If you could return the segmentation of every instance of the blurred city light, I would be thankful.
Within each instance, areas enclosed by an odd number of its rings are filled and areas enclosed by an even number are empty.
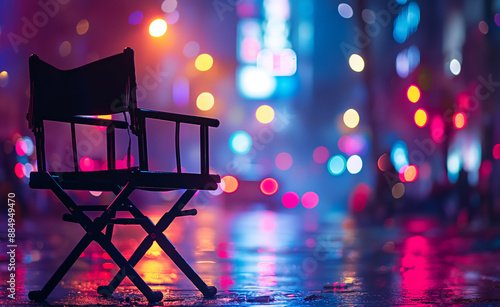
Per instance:
[[[238,188],[239,187],[239,183],[237,179],[235,177],[228,175],[227,175],[223,177],[222,176],[221,181],[220,188],[226,193],[231,193],[235,192]]]
[[[462,112],[457,112],[453,117],[453,123],[456,129],[462,129],[466,126],[467,122],[467,118],[465,114]]]
[[[291,155],[290,154],[286,152],[281,152],[283,153],[278,154],[275,160],[275,163],[279,170],[287,170],[291,167],[293,163],[293,159]]]
[[[360,72],[363,71],[365,64],[363,59],[360,55],[356,54],[352,54],[349,58],[349,64],[352,70],[356,72]]]
[[[306,192],[301,198],[301,202],[303,206],[307,209],[311,209],[316,207],[318,204],[319,203],[319,199],[318,195],[314,192],[310,191],[311,192]]]
[[[203,92],[197,97],[196,101],[196,105],[199,109],[203,111],[207,111],[211,109],[214,105],[214,98],[212,94],[208,92]]]
[[[236,154],[245,154],[249,152],[252,146],[252,139],[248,133],[244,131],[235,131],[231,136],[229,140],[229,144],[231,151],[232,151]]]
[[[281,199],[283,206],[290,209],[295,207],[299,204],[300,200],[300,198],[298,194],[294,192],[285,192]]]
[[[360,172],[362,168],[363,164],[361,157],[357,155],[352,155],[354,156],[349,157],[346,164],[348,172],[352,174],[356,174]]]
[[[408,88],[407,92],[407,96],[410,102],[415,103],[419,101],[421,95],[420,90],[416,85],[412,85]]]
[[[164,35],[166,33],[167,29],[167,24],[165,20],[161,19],[157,19],[153,21],[152,21],[149,27],[149,32],[151,36],[156,37],[160,37]]]
[[[213,65],[213,57],[208,54],[202,54],[198,56],[195,61],[195,66],[198,70],[202,71],[206,71],[210,69]]]
[[[425,110],[421,108],[420,108],[415,112],[414,116],[414,120],[417,126],[419,127],[423,127],[427,124],[428,118],[427,114]]]
[[[355,128],[359,123],[359,119],[360,121],[359,115],[357,111],[353,109],[350,109],[346,111],[343,116],[343,120],[345,125],[350,128]]]
[[[274,119],[275,113],[273,108],[267,105],[261,105],[256,111],[255,115],[257,119],[260,123],[266,124],[271,122]]]
[[[277,83],[275,77],[271,75],[261,68],[254,66],[242,66],[237,72],[237,83],[238,89],[242,96],[251,99],[264,99],[268,98],[273,95],[276,89]]]
[[[269,196],[275,194],[278,190],[279,186],[277,180],[273,178],[267,178],[263,180],[262,180],[260,184],[260,189],[262,193]]]
[[[347,19],[352,17],[353,15],[353,10],[351,6],[345,3],[340,3],[338,6],[338,11],[340,15],[341,16]]]
[[[343,173],[345,171],[346,167],[346,161],[344,157],[340,155],[336,155],[332,157],[331,157],[328,163],[328,171],[333,175],[339,175]]]
[[[450,63],[450,70],[453,75],[457,75],[460,74],[461,70],[461,66],[460,62],[456,59],[453,59]]]

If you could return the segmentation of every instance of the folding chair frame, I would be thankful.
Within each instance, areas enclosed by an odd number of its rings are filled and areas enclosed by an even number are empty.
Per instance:
[[[50,189],[70,212],[63,216],[63,220],[80,224],[86,233],[83,237],[41,290],[28,292],[29,300],[44,301],[92,241],[96,241],[109,255],[120,269],[109,285],[98,287],[97,292],[102,295],[111,295],[126,276],[150,302],[159,302],[163,297],[162,293],[151,289],[133,268],[136,265],[155,241],[180,269],[202,293],[205,297],[210,298],[216,296],[217,290],[214,286],[207,286],[177,251],[174,246],[163,233],[176,217],[197,214],[196,209],[182,210],[198,190],[215,190],[221,177],[209,173],[208,127],[218,127],[219,121],[215,119],[141,109],[136,107],[135,74],[132,49],[126,48],[123,53],[68,71],[61,71],[40,60],[35,54],[30,57],[31,100],[27,120],[35,135],[38,165],[38,171],[30,174],[30,187],[40,189]],[[91,95],[105,91],[102,84],[113,78],[112,74],[104,75],[100,64],[110,70],[117,68],[119,82],[124,86],[129,102],[129,106],[116,109],[98,104],[81,104],[78,99],[67,104],[65,95],[60,97],[53,95],[59,87],[58,83],[49,83],[60,78],[65,80],[73,78],[80,73],[87,77],[85,93]],[[177,172],[149,172],[146,133],[146,118],[175,122],[175,149]],[[70,123],[73,149],[74,172],[47,172],[45,157],[44,124],[46,120]],[[78,167],[75,124],[106,126],[107,171],[81,172]],[[185,191],[169,211],[164,214],[156,225],[128,198],[136,188],[156,191],[183,190]],[[180,157],[180,123],[200,125],[200,172],[195,174],[191,173],[182,173]],[[115,128],[130,129],[137,136],[139,153],[139,167],[122,170],[115,170]],[[112,242],[113,224],[138,224],[148,233],[129,260],[122,255]],[[79,205],[65,192],[69,189],[81,190],[112,191],[116,196],[109,205],[90,206]],[[130,115],[131,125],[123,121],[99,119],[79,116],[81,114],[108,114],[128,111]],[[53,102],[62,113],[53,114],[44,110],[50,106]],[[128,211],[133,218],[116,218],[117,211]],[[102,211],[101,215],[93,220],[84,211]],[[83,88],[75,83],[74,92]],[[86,98],[96,98],[99,103],[105,103],[92,95]],[[44,78],[44,72],[50,74],[51,78]],[[45,85],[49,87],[49,91],[42,91]],[[114,84],[115,95],[118,86]],[[98,79],[93,77],[98,72]]]

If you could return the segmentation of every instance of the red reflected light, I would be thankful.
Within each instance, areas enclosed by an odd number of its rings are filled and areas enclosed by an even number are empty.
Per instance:
[[[93,160],[89,157],[83,157],[80,159],[79,166],[81,171],[93,171],[95,167],[95,164]]]
[[[500,159],[500,144],[496,144],[495,146],[494,144],[493,151],[493,155],[494,159]]]
[[[272,195],[276,193],[278,189],[279,186],[277,181],[273,178],[267,178],[261,181],[260,188],[261,192],[266,195]]]
[[[310,192],[312,191],[308,192],[307,192],[302,196],[301,201],[303,206],[308,209],[311,209],[317,206],[319,202],[319,198],[317,194],[314,192]]]
[[[383,153],[379,158],[377,164],[380,170],[386,172],[384,171],[389,171],[391,167],[390,155],[386,153]]]
[[[292,208],[296,207],[299,203],[300,202],[300,198],[298,194],[294,192],[286,192],[282,197],[282,203],[284,207],[288,208]]]
[[[355,189],[352,196],[352,202],[351,200],[352,207],[355,211],[360,212],[364,210],[366,206],[370,193],[370,188],[365,184],[359,184]]]
[[[431,137],[434,142],[438,143],[442,143],[444,140],[445,127],[444,122],[441,116],[437,115],[436,115],[432,118],[430,126],[431,130]]]
[[[457,129],[461,129],[465,127],[467,123],[467,119],[466,115],[462,112],[457,112],[453,117],[453,121],[454,125]]]
[[[22,178],[26,176],[26,170],[25,165],[21,163],[17,163],[15,166],[15,173],[18,178]]]
[[[116,266],[112,263],[104,263],[103,266],[104,269],[112,269]]]

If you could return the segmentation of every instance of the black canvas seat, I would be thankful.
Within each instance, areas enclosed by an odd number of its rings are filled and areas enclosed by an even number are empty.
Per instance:
[[[50,174],[45,172],[31,172],[29,187],[36,189],[49,189],[50,187],[47,181],[49,176],[56,180],[61,187],[66,190],[112,191],[116,188],[116,184],[122,186],[128,183],[138,189],[165,191],[180,189],[213,190],[217,189],[217,183],[221,181],[219,175],[205,175],[190,173],[158,172],[136,170],[120,169],[121,170],[103,171],[77,172],[51,172]]]
[[[178,217],[198,214],[196,209],[183,209],[198,190],[215,190],[220,180],[219,175],[209,173],[209,159],[208,128],[220,125],[217,119],[141,109],[137,108],[134,57],[132,49],[126,48],[123,52],[71,70],[60,70],[32,55],[29,60],[31,93],[27,120],[35,136],[37,159],[37,171],[30,173],[30,188],[51,190],[69,211],[62,217],[65,222],[79,223],[86,233],[41,290],[29,292],[29,299],[40,302],[46,299],[90,243],[95,241],[107,252],[120,269],[108,285],[97,286],[97,293],[110,296],[125,277],[129,278],[150,302],[159,302],[164,295],[160,292],[151,290],[134,268],[155,241],[168,256],[202,293],[206,297],[214,297],[217,292],[216,288],[205,283],[181,256],[163,232]],[[149,171],[148,162],[146,119],[152,119],[174,122],[176,172]],[[104,126],[106,130],[106,150],[107,170],[83,171],[79,169],[76,132],[76,125]],[[73,171],[53,172],[47,168],[44,124],[47,120],[69,124],[73,153]],[[141,210],[141,206],[133,203],[128,197],[137,189],[156,191],[183,190],[182,195],[155,225]],[[199,137],[200,151],[200,171],[196,173],[182,173],[180,153],[180,125],[199,125]],[[125,258],[112,242],[114,224],[139,225],[147,233],[129,260]],[[132,139],[136,140],[139,156],[139,166],[131,166],[129,160],[126,169],[116,169],[115,129],[127,130],[129,137],[128,154],[129,158]],[[68,195],[67,190],[106,191],[113,192],[116,196],[109,205],[78,204]],[[95,115],[104,115],[123,114],[124,120],[95,119]],[[93,220],[87,215],[88,211],[101,213]],[[117,212],[128,213],[130,217],[115,218]]]

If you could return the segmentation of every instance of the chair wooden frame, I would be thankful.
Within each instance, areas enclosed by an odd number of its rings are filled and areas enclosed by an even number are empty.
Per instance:
[[[87,232],[41,290],[29,292],[29,299],[40,302],[46,299],[90,243],[94,240],[107,252],[120,269],[109,285],[98,287],[97,292],[102,295],[111,295],[126,276],[152,303],[164,298],[161,292],[152,290],[133,268],[155,241],[201,292],[206,297],[214,297],[217,292],[216,288],[205,283],[181,256],[163,233],[176,217],[197,214],[196,209],[184,210],[185,206],[198,190],[215,190],[221,177],[209,173],[209,161],[208,128],[219,126],[219,121],[215,119],[141,109],[136,107],[134,55],[132,49],[126,48],[122,53],[67,71],[60,70],[40,60],[38,56],[32,55],[29,60],[30,68],[31,94],[28,116],[29,125],[35,135],[38,170],[30,174],[30,187],[37,189],[50,189],[69,211],[62,220],[79,224]],[[175,136],[176,172],[149,172],[148,161],[146,127],[146,119],[156,119],[175,122]],[[75,124],[106,126],[107,170],[85,172],[79,171]],[[69,123],[71,128],[74,170],[69,172],[54,172],[46,169],[44,121],[55,121]],[[136,188],[156,191],[185,190],[175,204],[164,214],[156,225],[128,198]],[[183,173],[181,169],[180,148],[180,124],[198,125],[200,129],[200,173]],[[139,167],[116,169],[115,129],[130,129],[137,137],[139,153]],[[132,224],[140,226],[148,233],[129,260],[125,259],[112,242],[113,224],[127,225]],[[109,205],[77,205],[65,190],[111,191],[117,196]],[[122,113],[130,113],[131,126],[126,121],[98,119],[84,116],[91,115]],[[115,218],[118,211],[128,211],[133,218]],[[88,211],[98,211],[102,214],[93,220],[87,215]],[[109,92],[105,83],[112,83]]]

